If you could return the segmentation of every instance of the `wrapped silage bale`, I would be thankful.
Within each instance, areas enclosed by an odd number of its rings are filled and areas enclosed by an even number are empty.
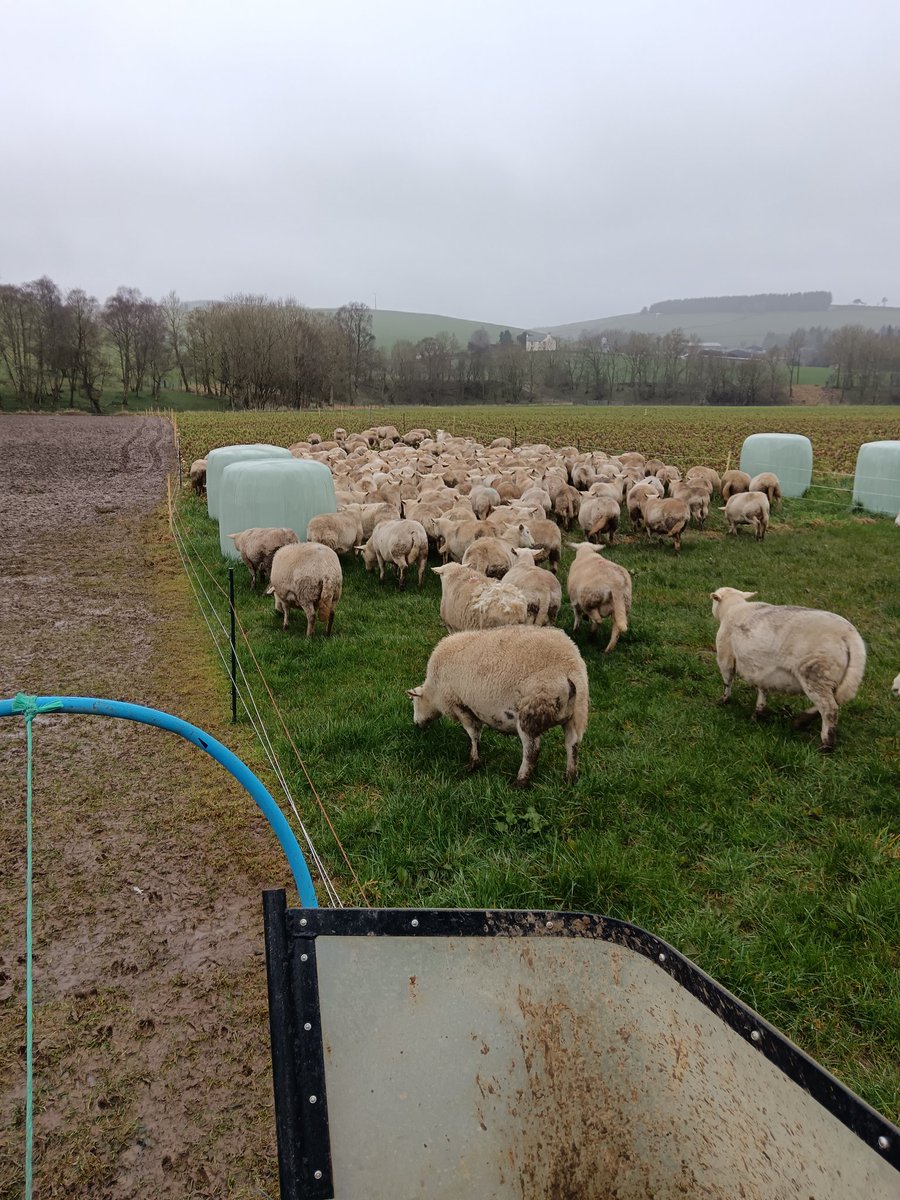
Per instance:
[[[243,460],[229,464],[222,473],[219,524],[220,548],[224,556],[236,559],[240,557],[228,535],[255,527],[293,529],[301,541],[305,541],[307,524],[316,515],[336,512],[337,508],[332,473],[325,464],[315,461],[300,460],[288,455],[287,459]]]
[[[748,436],[743,443],[740,460],[740,469],[753,476],[765,472],[772,472],[778,477],[783,497],[802,497],[810,486],[813,462],[813,452],[810,440],[802,435],[782,433],[761,433]]]
[[[221,447],[210,451],[207,456],[207,491],[208,515],[214,519],[219,517],[219,502],[222,474],[227,466],[238,461],[256,461],[266,459],[284,459],[292,457],[289,450],[283,447],[265,444],[249,444]]]
[[[892,515],[900,514],[900,440],[885,440],[866,443],[860,447],[857,457],[853,493],[853,503],[873,512]]]

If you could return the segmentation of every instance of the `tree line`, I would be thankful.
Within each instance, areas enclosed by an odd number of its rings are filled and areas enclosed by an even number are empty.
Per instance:
[[[371,310],[356,301],[324,314],[290,300],[240,294],[208,305],[188,307],[172,292],[157,301],[123,286],[102,303],[77,287],[65,294],[47,277],[25,284],[0,286],[0,393],[11,394],[18,406],[59,408],[82,400],[99,413],[104,390],[115,389],[126,407],[133,396],[159,397],[164,389],[211,395],[233,409],[276,407],[303,408],[356,403],[523,403],[547,398],[593,403],[656,402],[748,405],[788,401],[802,364],[821,359],[832,368],[830,382],[849,400],[900,399],[900,331],[887,327],[876,333],[854,325],[830,332],[820,328],[798,330],[779,342],[770,335],[764,352],[738,359],[713,353],[679,329],[663,335],[613,329],[558,343],[554,350],[528,350],[525,337],[504,330],[495,343],[483,328],[475,331],[465,346],[449,333],[398,343],[388,350],[376,345]]]
[[[794,311],[814,312],[828,309],[832,303],[832,293],[827,290],[789,293],[765,293],[759,294],[705,297],[668,300],[654,303],[644,310],[650,313],[699,313],[716,311],[738,313],[750,313]]]

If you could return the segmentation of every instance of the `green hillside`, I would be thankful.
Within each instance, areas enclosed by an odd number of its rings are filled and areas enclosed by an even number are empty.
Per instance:
[[[476,329],[484,328],[495,343],[501,332],[508,328],[514,337],[522,331],[521,327],[500,325],[432,314],[412,313],[389,310],[373,310],[373,329],[377,345],[388,352],[397,341],[406,340],[414,343],[424,338],[444,332],[454,335],[462,346],[466,345]]]
[[[900,326],[900,308],[847,305],[832,305],[829,309],[811,312],[793,311],[757,313],[710,312],[706,313],[632,313],[550,327],[540,326],[556,336],[577,339],[585,329],[593,333],[614,329],[661,334],[679,328],[689,335],[696,335],[701,341],[715,341],[727,346],[739,346],[743,344],[761,344],[769,331],[787,336],[796,329],[819,326],[832,330],[851,323],[877,330],[885,325]]]

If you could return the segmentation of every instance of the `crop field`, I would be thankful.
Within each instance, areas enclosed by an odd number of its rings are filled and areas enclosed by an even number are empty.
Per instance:
[[[607,555],[634,572],[631,626],[610,656],[581,629],[576,635],[590,678],[592,710],[577,783],[565,785],[562,733],[545,736],[532,788],[522,792],[509,787],[522,751],[517,739],[485,731],[480,772],[466,772],[468,742],[462,728],[445,720],[417,730],[405,690],[421,683],[430,652],[441,637],[439,579],[428,571],[422,592],[367,574],[360,559],[343,560],[344,588],[332,638],[305,639],[302,614],[283,632],[270,598],[251,592],[245,568],[236,566],[238,617],[353,872],[347,867],[286,736],[270,732],[301,812],[346,903],[397,906],[528,907],[592,911],[630,920],[669,940],[888,1116],[900,1115],[900,854],[900,712],[888,689],[898,669],[897,532],[891,521],[851,513],[846,481],[827,476],[812,499],[785,501],[765,542],[727,537],[718,511],[704,534],[689,532],[682,553],[625,533]],[[763,600],[831,609],[852,620],[868,643],[868,667],[858,698],[841,710],[836,752],[818,753],[818,724],[804,733],[791,729],[802,698],[772,697],[770,719],[751,721],[755,690],[738,682],[730,706],[721,706],[709,593],[722,584],[757,591]],[[520,420],[519,439],[657,451],[681,465],[707,460],[719,467],[760,420],[746,413],[578,413],[542,412],[406,410],[406,425],[440,423],[486,437]],[[184,461],[220,443],[256,440],[287,444],[311,429],[310,420],[286,414],[243,418],[198,414],[178,419]],[[794,414],[831,470],[851,464],[859,441],[900,432],[884,409]],[[204,503],[184,494],[176,506],[176,523],[196,588],[201,582],[224,620],[227,568]],[[245,643],[238,653],[262,711],[272,711]],[[368,424],[366,412],[339,414],[346,428]],[[557,624],[571,631],[571,611],[565,602]],[[765,429],[781,414],[765,410]]]
[[[812,439],[815,471],[853,473],[858,446],[865,441],[900,438],[900,409],[880,406],[716,409],[668,406],[595,407],[597,406],[485,406],[361,408],[310,412],[186,413],[177,416],[182,458],[185,465],[218,446],[255,441],[286,445],[306,438],[313,430],[328,438],[336,425],[358,432],[373,423],[392,423],[402,432],[418,427],[470,435],[483,442],[504,435],[516,442],[543,442],[553,446],[576,445],[582,449],[602,449],[609,453],[635,450],[659,456],[684,470],[697,463],[737,466],[744,437],[760,431],[800,433]]]

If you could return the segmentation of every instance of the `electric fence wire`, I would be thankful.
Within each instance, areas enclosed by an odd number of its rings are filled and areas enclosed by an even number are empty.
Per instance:
[[[242,683],[237,685],[238,696],[273,773],[293,813],[313,863],[325,889],[332,907],[343,907],[343,903],[325,865],[301,816],[276,753],[249,681],[238,656],[237,663]],[[173,519],[172,526],[175,543],[193,593],[218,655],[227,673],[230,674],[230,665],[225,649],[229,644],[228,631],[205,587],[186,549],[182,535]],[[225,639],[223,645],[210,620],[211,614]]]

